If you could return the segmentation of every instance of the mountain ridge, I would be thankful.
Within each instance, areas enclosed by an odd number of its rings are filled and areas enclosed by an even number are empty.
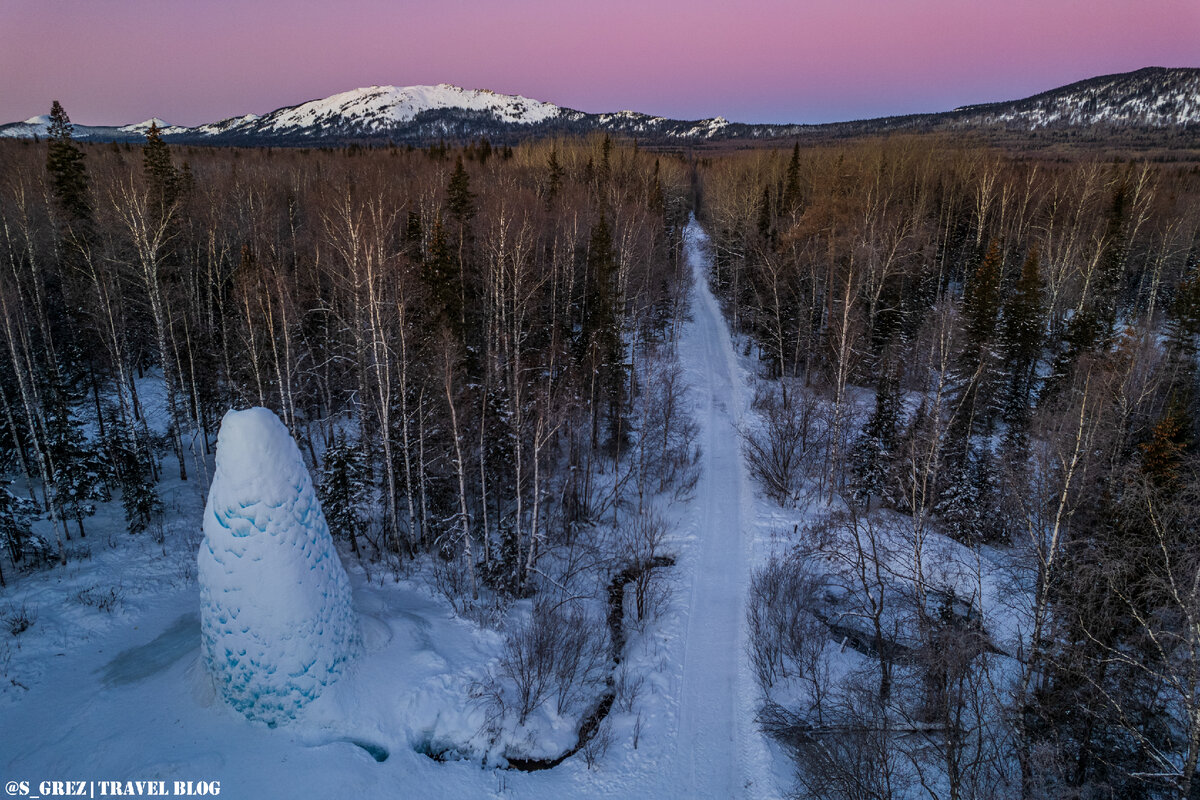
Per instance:
[[[819,124],[764,124],[731,122],[721,117],[684,121],[632,111],[589,113],[522,96],[444,84],[411,86],[373,85],[276,109],[264,115],[248,114],[191,127],[172,126],[157,118],[122,126],[75,125],[75,138],[87,141],[141,141],[153,122],[167,141],[229,145],[311,145],[380,141],[411,143],[486,137],[498,141],[550,135],[603,132],[651,141],[698,142],[789,138],[814,134],[839,136],[906,131],[967,130],[1025,132],[1095,129],[1172,132],[1200,130],[1200,68],[1147,67],[1131,72],[1097,76],[1016,100],[966,105],[953,110]],[[0,138],[31,138],[45,136],[49,117],[39,116],[0,126]]]

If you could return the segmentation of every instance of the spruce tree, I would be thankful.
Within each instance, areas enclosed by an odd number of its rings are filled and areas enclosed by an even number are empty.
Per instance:
[[[183,200],[190,196],[193,192],[195,187],[195,178],[190,165],[189,161],[184,161],[176,174],[176,193],[177,197]],[[294,198],[289,191],[289,208],[294,208]]]
[[[7,550],[10,561],[14,564],[18,564],[28,555],[36,541],[33,536],[32,529],[33,522],[39,515],[39,509],[36,503],[13,492],[11,480],[3,479],[0,483],[0,549]],[[0,586],[4,586],[3,574],[0,570]]]
[[[1082,297],[1080,303],[1067,323],[1062,346],[1052,366],[1042,392],[1042,401],[1051,396],[1065,383],[1081,355],[1111,340],[1114,330],[1121,277],[1124,270],[1127,248],[1124,226],[1128,190],[1123,180],[1115,186],[1107,215],[1095,277],[1087,294]]]
[[[1113,335],[1119,301],[1120,287],[1128,251],[1128,244],[1125,229],[1125,220],[1129,198],[1129,189],[1123,178],[1115,185],[1106,219],[1106,224],[1097,276],[1092,297],[1099,323],[1098,328],[1099,341],[1108,341]]]
[[[412,261],[417,262],[421,260],[424,249],[423,240],[423,231],[420,213],[416,210],[408,210],[404,232],[404,250]]]
[[[121,493],[121,501],[128,532],[135,535],[144,532],[161,514],[163,507],[155,486],[154,455],[150,448],[131,428],[127,430],[118,426],[114,442],[110,448],[114,459],[113,470],[116,474]]]
[[[179,188],[179,176],[173,164],[167,144],[163,141],[156,123],[152,122],[146,134],[147,141],[143,148],[143,167],[152,207],[161,218],[177,199]]]
[[[457,335],[461,335],[461,283],[440,214],[435,219],[427,253],[422,265],[421,277],[429,292],[433,314],[439,324],[446,326]]]
[[[1200,334],[1200,262],[1194,250],[1188,257],[1185,275],[1176,288],[1169,310],[1165,328],[1170,388],[1172,392],[1188,395],[1193,391],[1196,373],[1197,338]]]
[[[1039,393],[1039,403],[1043,403],[1057,392],[1068,380],[1079,357],[1093,348],[1102,338],[1103,323],[1093,304],[1087,303],[1076,309],[1066,324],[1061,346]]]
[[[355,554],[359,552],[358,538],[363,531],[366,521],[365,509],[369,496],[370,474],[361,448],[339,436],[335,436],[334,441],[324,455],[319,491],[320,502],[332,536],[348,539]]]
[[[71,226],[90,225],[92,218],[92,211],[89,192],[89,185],[83,152],[73,140],[73,127],[67,114],[59,102],[54,100],[52,106],[48,131],[48,143],[46,167],[50,180],[51,191],[56,205],[65,217],[64,222]]]
[[[96,512],[96,502],[110,500],[110,495],[106,480],[109,470],[99,449],[85,438],[79,424],[72,416],[65,403],[57,403],[48,417],[48,436],[47,449],[53,472],[54,502],[61,511],[64,519],[75,519],[81,538],[86,536],[83,518]]]
[[[473,215],[475,210],[474,201],[475,197],[470,188],[470,177],[465,168],[461,154],[456,160],[455,166],[448,185],[447,194],[447,211],[461,224],[465,224]]]
[[[467,348],[468,357],[477,352],[474,346],[477,316],[474,304],[467,304],[467,294],[470,276],[471,232],[470,222],[476,211],[474,194],[470,188],[470,177],[466,170],[461,156],[459,156],[447,187],[447,209],[457,224],[457,247],[454,260],[455,276],[451,285],[459,294],[457,299],[448,301],[447,307],[452,332]]]
[[[780,205],[780,214],[786,214],[794,213],[799,207],[801,198],[800,173],[800,147],[797,141],[794,146],[791,158],[786,173]]]
[[[1185,452],[1191,443],[1192,434],[1183,405],[1177,398],[1172,398],[1167,410],[1154,427],[1149,440],[1139,445],[1142,455],[1142,469],[1155,485],[1165,488],[1176,485],[1179,480],[1179,472]]]
[[[587,282],[583,321],[581,330],[584,346],[597,344],[604,364],[620,361],[620,336],[616,305],[616,260],[611,233],[606,217],[603,213],[591,230],[587,255]]]
[[[547,166],[549,174],[546,192],[546,198],[548,207],[558,195],[561,190],[564,173],[557,156],[557,150],[552,148],[548,159]]]
[[[1037,360],[1042,348],[1044,315],[1038,252],[1034,248],[1029,253],[1024,263],[1020,277],[1005,301],[1003,308],[1003,322],[1000,337],[1002,354],[1005,362],[1008,383],[1004,401],[1004,418],[1011,425],[1023,424],[1028,416],[1030,395]]]
[[[655,162],[653,175],[647,204],[650,210],[659,215],[665,215],[666,205],[660,174],[660,163],[657,158]]]
[[[999,242],[993,238],[984,257],[968,282],[964,296],[963,312],[966,319],[966,335],[967,339],[965,356],[968,370],[973,372],[984,357],[986,348],[995,333],[1000,308],[1001,258]]]
[[[591,231],[587,256],[587,280],[580,339],[580,356],[589,355],[597,375],[600,392],[607,402],[614,444],[619,443],[623,436],[621,403],[624,383],[624,364],[618,291],[616,284],[617,262],[610,229],[603,213]]]
[[[596,174],[596,177],[599,184],[606,184],[611,177],[612,170],[611,157],[613,145],[611,137],[606,133],[601,144],[601,157]]]
[[[480,426],[482,435],[481,466],[485,473],[489,500],[495,504],[488,513],[497,520],[503,519],[502,496],[513,496],[516,490],[515,455],[515,444],[518,434],[513,425],[514,417],[508,392],[503,382],[490,382],[482,393]],[[521,543],[517,540],[513,526],[501,524],[496,531],[498,541],[494,549],[496,557],[491,559],[484,577],[497,590],[512,594],[517,589],[523,566],[521,558]]]
[[[758,205],[758,216],[757,229],[760,240],[764,242],[770,242],[771,238],[773,218],[771,204],[770,187],[765,185]]]
[[[947,465],[934,511],[951,537],[965,544],[975,544],[991,538],[988,534],[993,521],[988,518],[994,498],[994,470],[991,464],[991,456],[985,447],[969,447],[962,456]]]
[[[875,407],[851,453],[851,466],[853,478],[853,498],[863,507],[869,506],[872,497],[879,497],[885,494],[892,463],[899,445],[898,430],[900,411],[899,383],[897,377],[886,368],[876,391]]]
[[[987,400],[992,386],[994,359],[993,347],[1000,308],[1001,258],[999,242],[992,240],[984,257],[969,279],[964,293],[963,314],[965,321],[965,343],[960,355],[957,372],[963,387],[948,434],[947,446],[951,462],[964,470],[969,437],[975,432],[977,423],[990,421],[993,408]],[[984,403],[978,402],[982,396]]]

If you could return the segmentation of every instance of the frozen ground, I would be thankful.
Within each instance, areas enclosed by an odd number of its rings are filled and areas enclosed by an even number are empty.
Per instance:
[[[343,555],[363,629],[363,652],[343,677],[307,707],[296,722],[274,729],[249,721],[217,699],[201,663],[195,561],[205,485],[200,469],[190,483],[163,486],[170,518],[163,543],[123,533],[119,508],[106,507],[91,527],[91,556],[61,568],[23,577],[0,594],[0,614],[24,607],[37,616],[32,626],[17,637],[0,630],[0,779],[7,780],[220,780],[223,797],[521,797],[757,798],[778,796],[785,779],[753,722],[756,689],[744,654],[744,597],[763,509],[748,487],[734,425],[745,410],[744,380],[723,319],[702,275],[705,235],[693,221],[687,232],[687,253],[696,273],[691,317],[678,346],[702,430],[703,470],[693,501],[674,510],[672,601],[657,623],[629,640],[627,663],[649,673],[632,709],[613,707],[611,748],[591,770],[579,754],[552,770],[530,773],[481,767],[479,760],[436,762],[419,751],[470,740],[483,727],[482,711],[468,699],[472,684],[486,676],[502,646],[503,636],[455,616],[419,575],[396,582]],[[96,598],[115,597],[104,609]]]

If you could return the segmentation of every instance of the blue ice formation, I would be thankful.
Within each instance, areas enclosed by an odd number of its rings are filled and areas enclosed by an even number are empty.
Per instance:
[[[226,413],[219,433],[214,476],[203,518],[204,537],[197,560],[201,597],[201,632],[204,659],[223,699],[247,717],[273,726],[294,719],[300,710],[336,680],[360,646],[360,636],[347,577],[335,549],[307,468],[292,437],[274,413],[264,407]]]

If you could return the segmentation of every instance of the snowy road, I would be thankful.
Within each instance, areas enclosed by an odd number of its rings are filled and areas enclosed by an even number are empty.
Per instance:
[[[692,320],[685,328],[679,345],[680,359],[695,393],[697,422],[702,426],[703,470],[697,489],[697,525],[678,719],[675,777],[680,796],[702,798],[758,797],[766,787],[761,785],[767,755],[754,723],[754,684],[745,653],[745,599],[750,570],[750,538],[743,517],[755,508],[743,465],[735,424],[743,409],[743,383],[725,320],[708,285],[707,236],[693,218],[685,232],[686,255],[693,271]]]

